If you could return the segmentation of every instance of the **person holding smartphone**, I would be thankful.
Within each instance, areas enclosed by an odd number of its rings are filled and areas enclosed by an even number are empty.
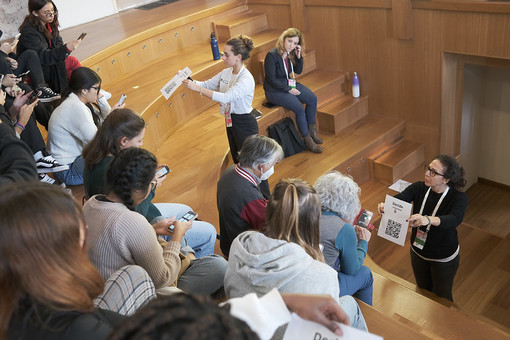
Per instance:
[[[365,228],[352,224],[361,207],[359,197],[361,190],[355,181],[349,176],[344,175],[337,171],[331,171],[318,178],[314,186],[321,201],[322,211],[320,221],[320,240],[323,247],[323,253],[326,263],[338,272],[337,273],[341,296],[351,295],[372,306],[373,288],[373,276],[371,270],[363,264],[368,248],[368,243],[371,237],[370,231]]]
[[[313,92],[304,85],[296,81],[295,74],[300,74],[303,69],[303,63],[302,48],[304,44],[304,39],[302,33],[296,28],[289,28],[282,33],[277,42],[276,47],[269,51],[265,58],[264,65],[265,74],[264,83],[265,96],[270,103],[287,108],[295,113],[297,125],[306,146],[309,150],[315,153],[321,153],[322,149],[318,144],[322,144],[322,140],[317,134],[316,120],[317,102],[317,98]],[[304,109],[302,103],[306,105]]]
[[[19,29],[21,34],[17,48],[17,53],[20,55],[27,50],[33,50],[38,54],[43,71],[45,80],[53,91],[60,94],[67,87],[68,81],[73,70],[81,66],[77,58],[70,55],[80,44],[81,40],[71,40],[64,44],[59,31],[58,11],[56,6],[52,0],[29,0],[28,5],[29,13],[25,18]]]

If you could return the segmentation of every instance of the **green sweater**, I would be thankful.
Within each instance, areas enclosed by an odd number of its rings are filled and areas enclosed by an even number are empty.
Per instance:
[[[110,164],[114,158],[113,156],[108,156],[97,164],[90,170],[85,167],[84,172],[84,184],[87,195],[90,197],[97,194],[107,194],[106,176]],[[152,202],[155,195],[155,190],[152,190],[144,201],[135,207],[135,211],[141,214],[150,222],[156,217],[163,215]]]

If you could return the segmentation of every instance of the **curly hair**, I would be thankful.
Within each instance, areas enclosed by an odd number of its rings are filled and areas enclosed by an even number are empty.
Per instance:
[[[324,258],[319,247],[320,239],[320,224],[321,206],[320,201],[313,187],[305,181],[300,179],[285,179],[277,183],[273,191],[273,194],[267,205],[266,214],[266,220],[268,225],[268,229],[267,233],[269,237],[276,239],[295,243],[302,247],[313,259],[324,262]]]
[[[333,212],[337,214],[342,218],[351,223],[359,212],[361,208],[359,196],[361,192],[361,190],[357,183],[353,180],[351,176],[344,175],[339,172],[334,170],[319,177],[314,186],[321,201],[323,210]]]
[[[120,198],[125,206],[130,210],[134,210],[133,192],[137,192],[147,194],[150,184],[154,178],[157,166],[157,158],[150,152],[140,148],[132,147],[120,151],[111,163],[107,173],[107,183],[108,193],[112,192]]]
[[[433,159],[437,159],[442,164],[444,168],[444,172],[443,176],[445,179],[449,179],[447,185],[456,189],[460,189],[464,187],[467,182],[465,178],[465,172],[464,168],[460,165],[454,157],[447,155],[441,154],[443,155],[438,155]]]
[[[239,36],[231,39],[227,41],[226,45],[232,46],[232,50],[235,56],[241,54],[243,60],[250,58],[250,52],[253,48],[254,44],[252,39],[249,37],[245,35],[239,35]]]
[[[230,315],[226,307],[219,307],[208,297],[181,293],[170,296],[162,297],[154,300],[118,325],[109,338],[111,340],[138,339],[154,339],[175,340],[180,339],[193,340],[198,339],[221,340],[246,339],[244,340],[259,339],[257,335],[250,329],[246,323]]]

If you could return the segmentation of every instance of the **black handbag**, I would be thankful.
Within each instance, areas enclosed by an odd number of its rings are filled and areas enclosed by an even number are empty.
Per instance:
[[[288,157],[292,155],[296,154],[306,149],[306,147],[302,139],[298,133],[294,124],[291,118],[287,117],[282,120],[269,126],[268,128],[269,136],[278,142],[282,146],[284,153],[284,157]]]

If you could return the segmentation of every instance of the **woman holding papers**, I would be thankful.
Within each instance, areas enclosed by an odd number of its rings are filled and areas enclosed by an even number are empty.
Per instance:
[[[412,229],[411,240],[411,262],[415,278],[418,286],[434,293],[439,296],[453,301],[452,291],[453,281],[460,262],[459,253],[460,248],[456,229],[462,222],[468,202],[468,196],[463,192],[458,190],[466,185],[464,168],[452,157],[447,155],[438,155],[429,165],[425,166],[425,181],[415,182],[395,197],[413,204],[413,213],[408,220],[409,224]],[[380,203],[378,207],[379,213],[384,213],[384,204]]]
[[[226,130],[231,153],[234,163],[238,163],[238,154],[245,139],[251,135],[258,134],[258,125],[255,117],[251,114],[252,110],[252,102],[254,94],[255,82],[253,76],[244,65],[244,61],[250,57],[250,52],[253,47],[253,40],[245,35],[239,35],[238,37],[230,39],[225,45],[222,59],[228,67],[211,79],[204,81],[194,81],[186,79],[182,82],[186,87],[203,95],[219,103],[220,112],[225,118]]]

